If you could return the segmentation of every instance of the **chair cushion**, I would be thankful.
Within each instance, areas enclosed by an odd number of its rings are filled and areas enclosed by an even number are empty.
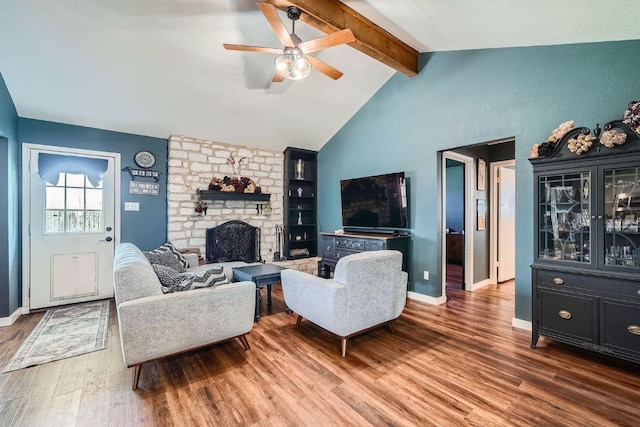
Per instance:
[[[152,266],[161,284],[163,293],[170,293],[220,285],[221,284],[229,283],[221,267],[217,268],[216,267],[196,273],[190,272],[181,273],[170,267],[157,264],[153,264]]]

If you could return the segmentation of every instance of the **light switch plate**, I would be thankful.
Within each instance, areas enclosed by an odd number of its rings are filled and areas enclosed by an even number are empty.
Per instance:
[[[139,211],[139,202],[125,202],[124,205],[124,210],[127,211]]]

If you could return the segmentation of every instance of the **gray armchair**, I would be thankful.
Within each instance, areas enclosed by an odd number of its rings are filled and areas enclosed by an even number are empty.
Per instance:
[[[333,279],[324,279],[297,270],[289,269],[282,271],[281,276],[282,286],[285,302],[290,309],[298,314],[297,325],[305,318],[328,331],[342,337],[342,357],[346,355],[347,338],[387,322],[393,334],[393,329],[390,322],[398,318],[405,306],[408,275],[402,269],[402,253],[398,251],[383,250],[359,253],[341,258],[336,265]]]

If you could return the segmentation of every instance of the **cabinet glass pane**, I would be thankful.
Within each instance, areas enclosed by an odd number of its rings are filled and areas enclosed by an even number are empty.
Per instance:
[[[605,248],[604,255],[604,264],[609,266],[636,267],[640,266],[639,260],[640,254],[640,235],[639,231],[640,207],[640,168],[626,168],[622,169],[612,169],[604,171],[604,237]]]
[[[591,263],[590,226],[591,214],[590,205],[590,174],[586,172],[569,174],[559,174],[539,177],[538,187],[539,201],[539,235],[538,254],[539,258],[551,259],[575,262]]]

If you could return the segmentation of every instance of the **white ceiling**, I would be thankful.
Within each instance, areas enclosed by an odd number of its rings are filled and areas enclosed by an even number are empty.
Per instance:
[[[20,116],[164,138],[174,134],[277,150],[290,146],[320,149],[394,73],[392,69],[345,45],[317,53],[317,57],[346,73],[336,82],[315,71],[304,81],[273,84],[273,55],[225,51],[222,42],[279,47],[278,40],[252,0],[0,0],[0,69]],[[343,2],[421,52],[633,39],[640,39],[638,20],[639,0],[489,0],[343,0]],[[323,35],[300,22],[295,31],[305,40]]]

